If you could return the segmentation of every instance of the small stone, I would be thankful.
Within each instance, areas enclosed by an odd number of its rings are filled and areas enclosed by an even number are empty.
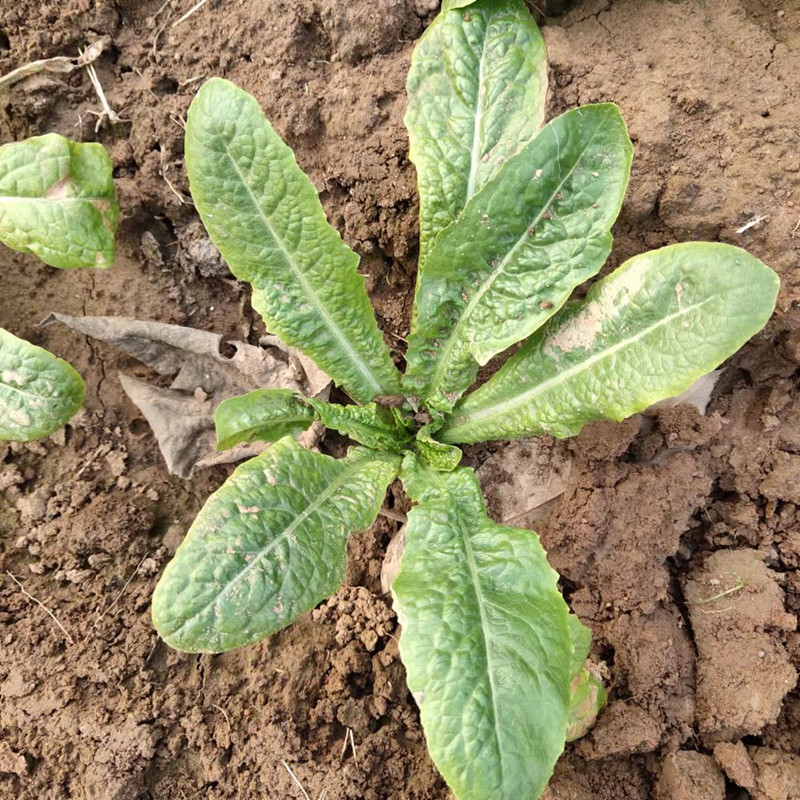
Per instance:
[[[146,231],[141,235],[140,246],[141,252],[146,265],[153,268],[160,268],[164,266],[164,261],[160,246],[154,234],[150,231]]]
[[[378,636],[375,630],[367,629],[361,634],[360,638],[362,643],[369,652],[373,652],[378,642]]]
[[[158,571],[159,567],[158,562],[152,557],[147,557],[141,564],[139,571],[142,576],[146,577],[154,575]]]
[[[84,582],[93,576],[93,571],[88,569],[73,569],[64,571],[64,579],[69,582],[78,585]]]
[[[800,757],[792,753],[781,751],[766,747],[750,747],[748,753],[756,775],[756,785],[752,793],[753,800],[794,800],[800,796]]]
[[[0,492],[5,492],[11,487],[23,483],[25,479],[18,466],[12,464],[11,466],[1,471],[0,472]]]
[[[10,773],[15,775],[20,778],[24,778],[28,776],[30,767],[24,754],[15,752],[6,742],[0,742],[0,765],[2,765],[2,772]]]
[[[699,731],[708,743],[734,740],[746,735],[758,735],[765,726],[775,722],[781,710],[784,697],[797,683],[797,674],[783,641],[783,634],[796,630],[797,618],[785,610],[785,593],[780,582],[780,575],[767,567],[756,550],[742,549],[719,549],[692,571],[683,585],[698,654],[697,665],[696,715]],[[720,587],[709,588],[710,580],[720,580]]]
[[[41,487],[30,494],[22,497],[15,504],[22,517],[24,522],[35,522],[44,518],[46,514],[47,507],[47,503],[51,495],[51,490],[45,487]]]
[[[127,453],[122,451],[112,451],[106,455],[105,459],[108,465],[111,476],[115,478],[122,476],[126,469],[125,463],[127,459]]]
[[[436,11],[439,5],[438,0],[415,0],[414,9],[417,15],[423,17]]]

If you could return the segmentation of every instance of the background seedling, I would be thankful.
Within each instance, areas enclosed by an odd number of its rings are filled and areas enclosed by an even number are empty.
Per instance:
[[[73,142],[54,133],[0,147],[0,242],[16,250],[35,255],[51,266],[60,268],[109,267],[114,263],[115,235],[119,213],[109,157],[100,144]],[[84,382],[70,365],[47,351],[0,329],[0,440],[27,441],[50,435],[71,418],[82,405],[85,393]]]

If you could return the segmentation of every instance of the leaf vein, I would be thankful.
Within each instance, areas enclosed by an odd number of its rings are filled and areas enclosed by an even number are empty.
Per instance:
[[[324,304],[276,233],[269,219],[259,204],[253,191],[229,149],[227,143],[223,143],[224,152],[247,192],[252,203],[269,234],[273,239],[302,288],[307,294],[311,302],[318,310],[326,326],[340,345],[351,362],[366,380],[375,393],[381,393],[381,384],[370,368],[358,354],[335,322]]]

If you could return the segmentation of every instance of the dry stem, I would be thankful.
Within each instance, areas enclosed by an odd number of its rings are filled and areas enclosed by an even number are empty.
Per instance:
[[[302,793],[305,800],[310,800],[309,796],[302,785],[299,780],[286,761],[282,760],[281,762]]]
[[[208,0],[199,0],[193,7],[189,9],[186,13],[173,23],[171,27],[173,28],[183,22],[204,6]]]
[[[0,89],[9,86],[26,77],[43,71],[63,74],[68,73],[85,66],[87,67],[98,58],[110,42],[110,37],[106,36],[98,39],[90,45],[76,57],[59,56],[31,62],[16,69],[0,78]]]
[[[70,644],[74,644],[75,643],[73,638],[64,627],[54,614],[44,603],[27,591],[19,580],[9,571],[6,571],[8,575],[24,595],[43,609],[62,632]]]

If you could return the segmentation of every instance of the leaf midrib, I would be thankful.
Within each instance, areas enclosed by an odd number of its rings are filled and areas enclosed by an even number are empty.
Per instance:
[[[468,530],[457,503],[453,502],[453,506],[467,557],[467,564],[479,611],[481,637],[484,647],[492,706],[494,737],[497,744],[500,779],[501,786],[505,783],[504,750],[501,743],[502,739],[498,713],[492,661],[489,644],[491,628],[487,622],[484,610],[484,600]],[[442,492],[450,496],[454,500],[452,493],[437,471],[429,470]]]
[[[523,233],[510,249],[499,265],[489,275],[466,305],[459,319],[453,326],[447,342],[441,351],[441,355],[436,368],[433,379],[429,385],[429,394],[433,394],[440,384],[442,379],[442,374],[448,362],[454,346],[462,338],[456,335],[460,330],[463,323],[468,320],[477,303],[489,290],[497,278],[505,269],[517,251],[525,241],[530,241],[529,229],[536,226],[553,203],[555,197],[577,168],[586,151],[603,125],[599,123],[595,130],[587,141],[571,168],[555,188],[534,219],[526,225]],[[558,136],[552,128],[555,137],[558,145]],[[553,313],[559,309],[554,308]]]
[[[466,426],[498,416],[506,415],[534,399],[537,395],[585,370],[589,369],[597,363],[632,345],[650,333],[674,320],[684,316],[710,302],[713,298],[706,299],[679,310],[665,317],[634,335],[594,354],[548,379],[525,391],[499,403],[464,416],[463,420],[448,430],[455,431]]]
[[[269,219],[258,202],[254,193],[230,151],[227,143],[223,141],[223,149],[225,154],[247,192],[253,206],[257,211],[267,231],[284,257],[287,264],[308,296],[312,304],[319,312],[327,328],[342,348],[352,364],[367,382],[375,394],[380,394],[382,390],[381,383],[374,375],[370,367],[363,361],[336,324],[324,304],[276,233]]]

